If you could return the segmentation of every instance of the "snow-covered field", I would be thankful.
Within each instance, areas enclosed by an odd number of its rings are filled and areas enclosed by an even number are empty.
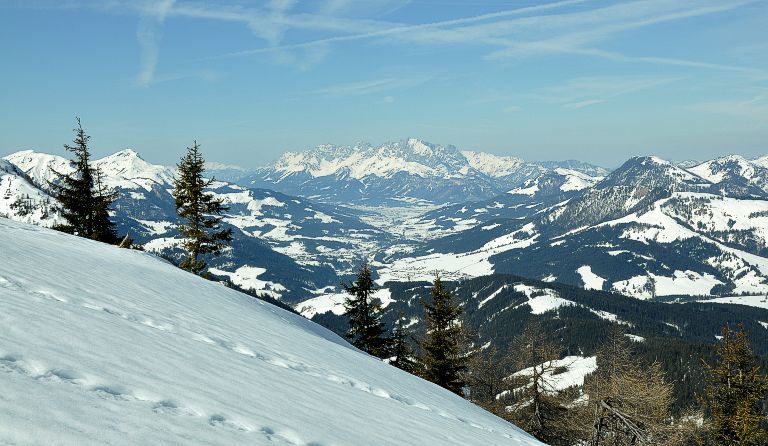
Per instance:
[[[542,365],[545,366],[547,371],[543,374],[542,380],[546,383],[546,391],[551,392],[558,392],[576,386],[583,386],[586,377],[597,370],[596,356],[585,357],[579,356],[568,356],[559,360],[555,360],[536,366],[540,371]],[[533,375],[533,367],[516,372],[513,376],[529,376]],[[564,372],[556,374],[552,373],[559,368],[565,368]]]
[[[541,444],[513,426],[445,390],[396,369],[358,351],[331,332],[307,320],[178,269],[147,253],[120,249],[48,230],[0,218],[0,389],[0,444],[17,445],[127,445],[212,444],[361,445],[534,445]]]
[[[743,305],[768,309],[768,295],[746,295],[730,296],[699,301],[706,303],[722,303]]]

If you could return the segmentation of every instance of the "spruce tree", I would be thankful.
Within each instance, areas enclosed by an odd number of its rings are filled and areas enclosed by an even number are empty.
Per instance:
[[[58,181],[49,183],[53,194],[60,203],[61,214],[66,222],[55,227],[56,229],[83,237],[114,244],[118,238],[109,215],[110,206],[115,199],[115,195],[106,189],[103,185],[101,172],[91,166],[90,158],[91,154],[88,145],[90,138],[83,130],[80,119],[77,117],[77,127],[74,131],[76,135],[72,145],[64,144],[65,149],[73,153],[75,157],[73,161],[74,169],[73,173],[65,174],[54,171]]]
[[[405,324],[406,320],[401,313],[393,328],[391,340],[391,351],[392,357],[390,364],[409,373],[416,374],[418,369],[418,365],[414,358],[414,352],[411,344],[412,334]]]
[[[376,290],[369,265],[365,262],[358,272],[356,280],[344,287],[348,295],[345,299],[344,305],[349,321],[347,337],[353,345],[370,354],[384,359],[389,353],[389,340],[385,335],[385,327],[381,320],[381,302],[372,296]]]
[[[761,372],[742,324],[736,334],[726,325],[723,330],[722,339],[716,353],[717,360],[714,366],[707,365],[708,376],[707,391],[712,417],[712,438],[717,446],[755,446],[768,444],[768,432],[765,428],[766,418],[760,406],[761,401],[766,398],[768,391],[768,380]]]
[[[459,395],[463,395],[463,390],[466,384],[462,375],[467,367],[469,357],[465,356],[464,335],[461,320],[462,309],[454,301],[451,294],[444,286],[438,274],[435,279],[431,291],[432,301],[424,304],[426,320],[426,334],[422,344],[423,377],[428,380],[445,388]]]
[[[94,217],[93,222],[93,239],[116,245],[120,240],[117,234],[114,223],[111,219],[109,213],[111,204],[116,200],[117,196],[115,192],[109,190],[104,184],[104,175],[100,168],[94,169],[95,189],[95,194],[93,208]]]
[[[232,238],[232,229],[221,229],[221,216],[227,209],[221,200],[216,198],[213,194],[205,192],[205,188],[215,180],[203,178],[204,168],[204,161],[198,143],[194,141],[193,146],[187,148],[187,152],[177,165],[178,177],[174,179],[174,189],[173,193],[177,214],[181,222],[177,227],[184,239],[182,246],[187,252],[187,257],[181,262],[180,267],[200,276],[208,265],[201,256],[207,254],[218,255]]]

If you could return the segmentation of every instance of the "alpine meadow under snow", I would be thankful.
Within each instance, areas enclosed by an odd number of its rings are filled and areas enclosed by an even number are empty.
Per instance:
[[[3,255],[0,270],[0,369],[3,384],[0,396],[0,444],[50,445],[103,444],[190,444],[377,445],[420,445],[437,444],[534,446],[541,444],[519,429],[446,390],[401,371],[355,349],[332,332],[298,316],[183,271],[149,254],[120,248],[0,218],[0,245]]]

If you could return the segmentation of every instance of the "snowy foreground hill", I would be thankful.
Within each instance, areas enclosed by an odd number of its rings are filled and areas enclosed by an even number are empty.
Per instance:
[[[24,445],[145,444],[175,444],[400,445],[536,445],[541,444],[513,426],[445,390],[400,371],[358,351],[331,332],[303,318],[189,274],[149,254],[117,248],[41,228],[0,218],[0,375],[3,381],[0,396],[0,444]]]

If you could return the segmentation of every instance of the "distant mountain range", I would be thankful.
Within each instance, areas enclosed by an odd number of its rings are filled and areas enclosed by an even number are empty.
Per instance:
[[[545,176],[507,194],[484,202],[438,209],[420,217],[450,234],[432,240],[412,253],[399,252],[379,259],[383,274],[388,278],[423,280],[438,270],[450,278],[473,277],[495,273],[512,273],[547,281],[558,281],[600,290],[615,291],[642,298],[661,296],[755,293],[768,293],[768,190],[764,183],[764,159],[749,161],[739,157],[730,156],[702,164],[687,170],[655,157],[634,157],[592,186],[575,191],[563,191],[558,182],[546,182],[546,187],[540,186]]]
[[[320,201],[341,204],[396,205],[404,203],[423,202],[442,204],[487,199],[505,192],[531,179],[561,167],[590,176],[601,176],[607,173],[606,169],[575,161],[536,163],[527,162],[515,157],[499,156],[481,152],[461,151],[453,145],[442,146],[411,138],[403,141],[376,146],[365,143],[349,146],[322,145],[308,151],[286,153],[271,165],[247,173],[238,168],[213,169],[212,173],[218,177],[244,186],[267,188]]]
[[[365,143],[349,147],[321,146],[302,153],[287,153],[271,166],[251,171],[233,166],[209,164],[207,171],[219,180],[210,189],[231,207],[224,221],[236,232],[232,249],[210,263],[214,274],[294,304],[323,294],[338,286],[364,258],[372,256],[383,281],[427,280],[438,271],[453,280],[502,272],[646,298],[675,295],[720,295],[768,292],[768,157],[752,160],[733,155],[701,163],[674,164],[655,157],[635,157],[613,171],[577,161],[530,162],[411,139],[375,147]],[[119,193],[114,215],[121,233],[128,232],[148,249],[176,259],[179,255],[171,169],[146,162],[135,151],[125,150],[94,162],[106,175],[107,184]],[[55,180],[52,170],[65,172],[72,168],[68,159],[24,150],[0,159],[0,214],[18,220],[50,226],[59,220],[55,200],[48,195],[49,181]]]

